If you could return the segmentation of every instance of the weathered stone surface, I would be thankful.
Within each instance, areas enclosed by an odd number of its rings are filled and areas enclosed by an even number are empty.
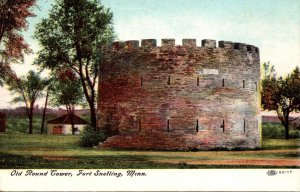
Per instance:
[[[164,46],[175,46],[175,39],[162,39],[161,45]]]
[[[234,43],[234,49],[238,49],[242,50],[247,51],[247,45],[243,43]]]
[[[196,47],[196,39],[183,39],[182,41],[182,45],[185,46],[191,46]]]
[[[202,47],[212,48],[216,48],[216,41],[215,40],[205,39],[203,40],[202,41]]]
[[[234,42],[226,41],[219,41],[219,47],[223,48],[232,49],[234,48],[233,43]]]
[[[135,40],[130,40],[132,41],[125,41],[125,44],[126,48],[130,48],[128,49],[132,48],[136,48],[139,47],[139,41]]]
[[[156,40],[157,39],[143,39],[141,42],[141,46],[144,47],[155,47],[157,43]]]
[[[110,127],[109,132],[116,135],[111,137],[101,145],[105,147],[140,149],[182,150],[195,149],[207,149],[219,147],[233,148],[237,147],[246,148],[260,147],[260,124],[258,83],[260,73],[258,48],[244,44],[227,42],[219,43],[219,47],[215,47],[216,40],[202,40],[203,47],[190,46],[196,44],[195,40],[187,41],[181,46],[173,46],[173,40],[164,41],[169,46],[156,47],[156,40],[142,40],[142,47],[130,46],[130,49],[126,47],[110,51],[111,57],[101,68],[99,79],[98,127]]]
[[[112,49],[113,49],[120,50],[118,49],[124,48],[124,42],[113,42],[112,45]]]

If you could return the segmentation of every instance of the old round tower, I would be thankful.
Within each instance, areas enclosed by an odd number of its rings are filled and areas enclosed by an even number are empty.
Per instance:
[[[115,42],[106,50],[109,56],[101,67],[101,72],[99,76],[98,126],[107,130],[112,135],[102,145],[106,147],[119,148],[173,150],[206,149],[223,147],[230,148],[251,148],[260,147],[260,105],[259,90],[260,68],[259,49],[255,46],[225,41],[218,41],[218,47],[215,40],[204,39],[201,43],[201,47],[197,47],[195,39],[182,39],[182,45],[175,46],[175,39],[162,39],[161,46],[157,46],[155,39],[146,39],[141,41],[141,47],[138,41]]]

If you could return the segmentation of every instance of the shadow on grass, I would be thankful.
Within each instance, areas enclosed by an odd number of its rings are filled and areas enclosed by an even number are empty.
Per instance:
[[[48,160],[38,156],[16,155],[8,154],[4,153],[0,153],[0,168],[3,169],[205,169],[226,168],[230,169],[239,168],[252,168],[300,168],[296,166],[289,166],[281,167],[283,166],[251,165],[194,165],[188,164],[184,162],[174,163],[162,163],[150,161],[146,158],[142,156],[132,156],[128,155],[120,156],[93,156],[79,157],[66,160]]]
[[[274,158],[300,158],[300,153],[298,152],[290,152],[286,153],[278,153],[272,154],[276,157]]]

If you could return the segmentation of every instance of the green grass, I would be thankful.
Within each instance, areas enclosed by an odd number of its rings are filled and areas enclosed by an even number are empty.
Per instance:
[[[276,139],[284,138],[285,136],[285,131],[284,126],[280,123],[269,123],[263,122],[262,125],[262,134],[263,138]],[[291,125],[290,128],[289,132],[290,138],[300,138],[300,130],[298,129],[293,125]]]
[[[140,151],[132,150],[128,151],[122,150],[101,150],[93,148],[86,148],[78,146],[80,137],[68,135],[68,136],[47,135],[15,133],[0,134],[0,168],[91,168],[97,169],[104,168],[122,168],[126,169],[133,168],[269,168],[275,166],[233,165],[224,165],[194,164],[189,162],[220,160],[229,160],[236,159],[243,160],[266,159],[292,159],[299,158],[299,151],[300,139],[292,139],[288,141],[280,139],[271,139],[263,141],[262,150],[232,151],[199,151],[195,152],[171,151],[167,152],[163,151]],[[288,167],[296,167],[294,166],[285,166]]]
[[[281,139],[265,139],[267,140],[263,140],[262,145],[262,149],[266,150],[269,149],[294,149],[299,148],[300,144],[300,139],[291,139],[287,140]]]

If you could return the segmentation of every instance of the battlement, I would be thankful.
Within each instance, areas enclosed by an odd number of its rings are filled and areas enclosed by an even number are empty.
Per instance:
[[[182,45],[176,45],[175,39],[169,38],[167,39],[161,39],[161,46],[157,46],[157,40],[155,39],[142,39],[141,41],[141,45],[139,40],[117,41],[112,43],[111,46],[112,48],[117,50],[124,49],[144,48],[165,47],[167,46],[170,47],[174,46],[179,47],[187,47],[192,48],[190,47],[201,48],[208,48],[212,49],[217,48],[223,48],[229,50],[239,50],[252,53],[259,53],[259,49],[257,47],[243,43],[227,41],[218,41],[218,45],[217,47],[217,42],[216,40],[206,39],[201,40],[201,46],[197,46],[197,40],[195,39],[182,39]]]

